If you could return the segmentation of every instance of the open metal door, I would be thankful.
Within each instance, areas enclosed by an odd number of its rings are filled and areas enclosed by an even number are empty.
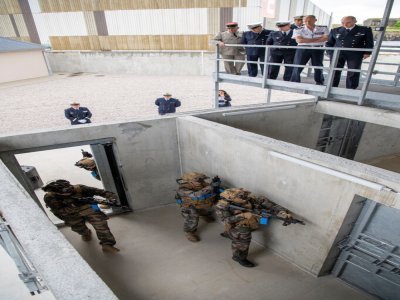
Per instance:
[[[121,205],[125,207],[129,207],[123,179],[120,172],[116,159],[113,148],[113,144],[111,143],[100,143],[90,144],[91,149],[95,159],[96,163],[104,189],[113,192],[118,195],[119,200]]]
[[[381,299],[390,300],[400,299],[400,236],[399,232],[400,224],[400,210],[382,205],[370,200],[366,199],[364,206],[356,223],[348,238],[339,243],[339,248],[341,248],[341,252],[333,270],[333,274],[346,282],[359,288]]]

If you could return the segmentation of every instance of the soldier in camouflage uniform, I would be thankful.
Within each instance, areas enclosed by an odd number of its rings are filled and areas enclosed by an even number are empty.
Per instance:
[[[44,201],[51,210],[54,215],[64,221],[66,225],[71,227],[71,229],[81,235],[84,241],[91,241],[91,230],[86,226],[85,221],[89,222],[94,228],[101,245],[104,252],[114,253],[120,251],[118,248],[114,247],[116,243],[115,239],[108,226],[107,221],[108,217],[98,208],[97,204],[93,204],[85,203],[83,199],[89,199],[96,195],[106,198],[113,202],[116,202],[116,195],[111,192],[83,185],[71,185],[69,181],[60,179],[51,182],[42,188],[46,193],[44,196]]]
[[[203,216],[206,222],[213,222],[215,220],[212,214],[212,207],[215,201],[217,195],[216,191],[219,187],[220,182],[218,177],[216,177],[211,181],[210,178],[203,174],[193,172],[184,174],[181,178],[177,179],[177,183],[179,184],[179,189],[177,190],[176,199],[181,208],[181,214],[184,219],[183,229],[188,240],[192,242],[199,242],[199,237],[197,234],[197,229],[200,216]],[[218,181],[214,179],[218,178]]]
[[[98,180],[101,180],[96,164],[95,160],[93,159],[93,155],[86,151],[82,150],[81,151],[83,156],[84,157],[74,164],[76,165],[75,166],[82,168],[91,172],[91,175]]]
[[[259,228],[259,220],[260,216],[252,213],[232,208],[229,205],[233,205],[250,210],[257,210],[262,208],[276,212],[278,216],[284,219],[288,219],[292,217],[285,209],[263,197],[256,197],[250,194],[251,192],[242,188],[233,188],[224,190],[220,195],[220,199],[216,205],[216,213],[223,222],[225,226],[225,232],[220,235],[231,239],[233,255],[232,259],[236,261],[244,267],[254,267],[254,263],[253,263],[247,259],[250,244],[252,235],[251,232]]]

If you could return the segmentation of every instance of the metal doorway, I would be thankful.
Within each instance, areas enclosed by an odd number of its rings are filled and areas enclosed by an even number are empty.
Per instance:
[[[366,198],[364,206],[349,236],[339,244],[341,252],[333,270],[333,274],[346,282],[359,288],[381,299],[390,300],[399,299],[400,291],[400,236],[399,232],[400,224],[400,210],[382,205]]]

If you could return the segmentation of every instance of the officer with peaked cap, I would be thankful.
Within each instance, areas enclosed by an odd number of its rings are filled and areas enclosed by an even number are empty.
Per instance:
[[[304,25],[303,21],[303,17],[305,16],[302,15],[298,15],[300,16],[296,16],[293,18],[294,22],[292,23],[290,28],[292,29],[296,29],[300,28]]]
[[[264,29],[261,22],[255,22],[257,23],[248,24],[249,31],[244,32],[241,41],[242,44],[251,45],[266,45],[267,38],[272,31]],[[258,61],[263,63],[265,59],[265,47],[246,47],[247,61],[248,75],[251,77],[256,77],[258,73]],[[264,69],[264,65],[261,65],[261,73],[263,74]]]
[[[370,27],[356,25],[357,19],[353,16],[346,16],[341,19],[342,26],[331,30],[325,47],[355,48],[362,48],[371,49],[374,47],[374,43],[372,31]],[[362,61],[370,56],[371,52],[369,51],[340,51],[340,52],[336,68],[343,68],[346,62],[349,69],[361,69]],[[351,89],[356,89],[359,83],[360,73],[348,71],[346,79],[346,88]],[[336,88],[339,84],[341,75],[341,71],[336,71],[334,76],[333,85]],[[328,51],[328,55],[332,56],[333,51]]]
[[[71,124],[71,125],[75,125],[91,123],[90,117],[91,118],[92,117],[92,113],[90,111],[87,107],[81,107],[79,102],[74,101],[70,103],[70,108],[64,110],[65,117],[70,120]]]
[[[245,61],[244,47],[227,47],[224,45],[235,44],[240,44],[242,36],[242,32],[237,31],[239,30],[238,23],[234,22],[227,22],[226,25],[227,30],[223,32],[219,32],[213,39],[214,42],[219,45],[221,55],[223,59],[238,60]],[[245,63],[243,62],[224,61],[224,66],[227,73],[236,75],[240,75],[242,69]]]
[[[278,30],[271,33],[267,40],[267,45],[286,46],[297,46],[296,41],[292,37],[293,31],[290,27],[290,21],[279,21],[275,23],[278,29]],[[278,63],[293,64],[293,62],[296,50],[295,48],[270,48],[270,55],[268,61],[274,63]],[[278,77],[280,66],[274,65],[269,65],[268,72],[268,79],[275,79]],[[290,81],[291,76],[293,68],[289,66],[285,66],[285,70],[283,78],[286,81]]]

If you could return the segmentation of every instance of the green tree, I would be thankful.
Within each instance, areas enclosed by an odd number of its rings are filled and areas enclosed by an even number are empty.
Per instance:
[[[400,28],[400,20],[398,20],[394,25],[395,28]]]

